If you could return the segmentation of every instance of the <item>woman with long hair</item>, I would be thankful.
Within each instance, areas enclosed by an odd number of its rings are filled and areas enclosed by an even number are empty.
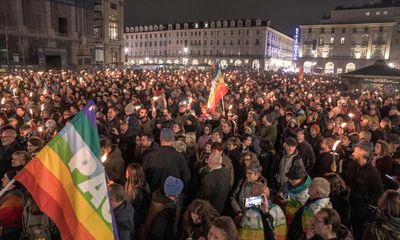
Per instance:
[[[219,217],[219,213],[214,208],[208,201],[199,199],[195,199],[187,208],[183,216],[181,233],[182,231],[182,238],[186,240],[187,239],[197,240],[198,239],[207,237],[207,235],[213,221],[218,217]]]
[[[337,211],[340,216],[342,223],[347,227],[351,226],[350,225],[350,207],[349,196],[350,192],[343,179],[336,173],[325,173],[324,177],[330,184],[331,191],[329,196],[332,204],[332,207]]]
[[[151,200],[151,195],[149,186],[145,179],[144,172],[142,168],[139,164],[134,163],[130,163],[127,167],[126,171],[125,194],[125,200],[133,206],[135,212],[134,216],[135,232],[135,240],[139,235],[140,226],[145,223],[144,222]]]
[[[371,164],[380,172],[383,183],[386,185],[390,184],[390,179],[389,179],[384,175],[389,174],[390,174],[393,164],[393,163],[391,159],[391,151],[390,146],[386,141],[382,140],[378,140],[374,147],[374,151],[371,160]]]

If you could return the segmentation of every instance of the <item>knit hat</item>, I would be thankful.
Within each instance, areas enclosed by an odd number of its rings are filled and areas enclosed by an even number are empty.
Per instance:
[[[8,171],[4,174],[7,176],[10,181],[12,179],[17,175],[17,171],[13,169]]]
[[[361,148],[363,150],[369,154],[371,154],[373,150],[373,148],[374,148],[372,143],[362,140],[358,142],[356,146],[357,147]]]
[[[289,146],[293,146],[295,147],[297,146],[297,142],[295,138],[291,137],[287,137],[289,138],[286,138],[284,143]]]
[[[174,139],[174,134],[172,130],[168,128],[164,128],[161,132],[160,136],[160,140],[173,141]]]
[[[166,180],[164,184],[164,193],[168,196],[176,197],[177,196],[182,192],[183,188],[183,183],[181,179],[171,176],[169,176]]]
[[[293,166],[286,175],[289,179],[304,179],[306,177],[306,173],[303,167],[301,167]]]

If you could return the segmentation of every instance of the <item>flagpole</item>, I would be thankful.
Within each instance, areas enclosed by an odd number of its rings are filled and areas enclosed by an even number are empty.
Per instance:
[[[15,181],[15,179],[14,179],[10,180],[10,181],[0,192],[0,199],[4,194],[12,185]]]
[[[222,106],[224,115],[225,117],[225,112],[224,101],[222,91],[220,91],[221,96]]]

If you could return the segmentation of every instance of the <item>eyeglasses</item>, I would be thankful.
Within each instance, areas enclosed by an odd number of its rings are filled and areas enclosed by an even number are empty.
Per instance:
[[[252,159],[248,158],[243,158],[244,161],[250,161]]]

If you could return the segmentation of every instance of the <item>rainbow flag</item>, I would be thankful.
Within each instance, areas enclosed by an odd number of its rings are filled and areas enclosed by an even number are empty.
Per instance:
[[[208,105],[208,109],[210,110],[210,113],[214,113],[217,104],[223,97],[223,96],[227,94],[228,90],[223,77],[222,73],[219,68],[215,77],[212,83],[209,97],[207,105]]]
[[[117,239],[115,227],[113,223],[104,170],[100,158],[100,146],[96,123],[96,108],[91,100],[85,108],[64,127],[25,167],[14,179],[23,184],[30,193],[40,209],[54,221],[60,232],[63,240],[72,239],[90,239],[103,240]]]

